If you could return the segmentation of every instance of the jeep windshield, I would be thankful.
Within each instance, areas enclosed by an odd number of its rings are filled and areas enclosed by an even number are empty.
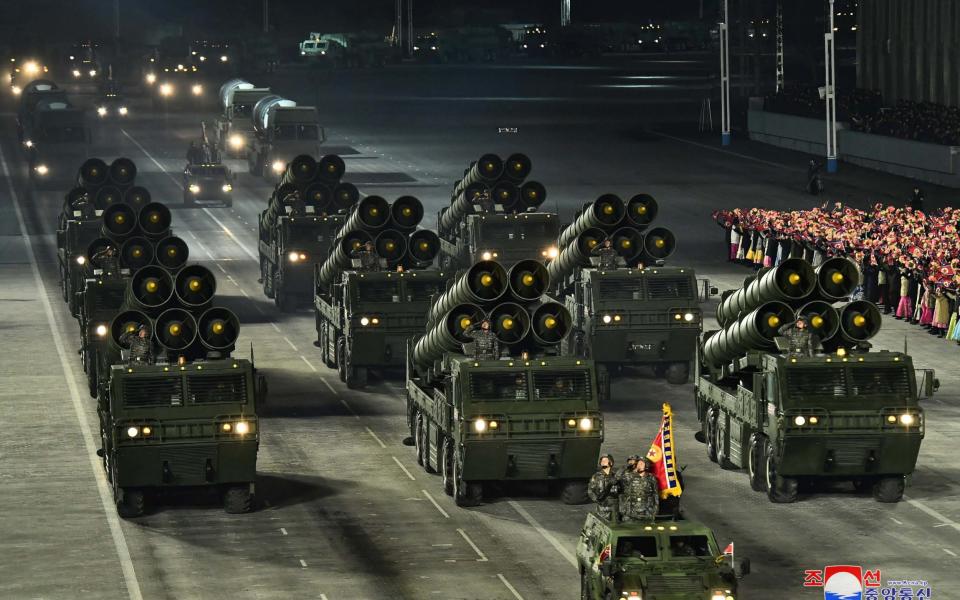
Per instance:
[[[646,559],[659,557],[657,536],[622,536],[617,538],[615,554],[615,558],[626,559],[642,558]]]

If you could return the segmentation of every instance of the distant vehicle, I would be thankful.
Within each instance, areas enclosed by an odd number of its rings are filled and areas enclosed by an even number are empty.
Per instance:
[[[271,94],[270,88],[258,88],[244,79],[232,79],[221,86],[219,94],[221,113],[216,122],[214,137],[216,145],[222,153],[239,158],[246,158],[248,150],[254,140],[254,129],[252,119],[253,108],[259,100]]]
[[[121,119],[127,117],[129,113],[129,105],[127,101],[120,92],[119,87],[114,85],[110,85],[104,90],[96,104],[96,113],[99,118],[103,120],[108,119]]]
[[[48,66],[37,59],[31,58],[23,58],[21,59],[13,58],[9,66],[8,77],[8,82],[11,93],[15,96],[20,96],[26,86],[35,80],[46,77],[49,71]]]
[[[299,155],[307,155],[317,160],[320,155],[320,146],[326,139],[324,130],[320,123],[316,108],[312,106],[298,106],[296,102],[274,95],[262,97],[254,107],[251,117],[254,135],[247,148],[249,174],[263,177],[271,182],[277,182],[286,169],[289,162]]]
[[[91,81],[100,79],[104,77],[104,70],[99,55],[99,45],[90,41],[85,41],[72,46],[67,57],[66,66],[72,80],[77,81]]]
[[[232,207],[234,175],[226,165],[219,163],[211,163],[209,164],[189,164],[184,168],[183,177],[183,202],[185,206],[197,206],[202,205]]]
[[[738,598],[738,579],[750,573],[750,560],[745,558],[736,561],[724,555],[711,530],[699,522],[682,519],[657,519],[649,523],[631,522],[612,522],[591,511],[587,516],[579,537],[576,552],[580,578],[580,597],[587,600],[642,600],[646,599],[727,600]]]
[[[322,34],[317,32],[311,32],[309,38],[299,43],[300,58],[323,62],[339,68],[360,68],[381,67],[400,58],[398,50],[388,43],[383,36],[371,32]]]
[[[299,48],[300,56],[308,59],[315,58],[321,58],[326,57],[330,48],[331,41],[327,34],[323,34],[318,32],[311,32],[308,38],[299,43]]]
[[[61,89],[53,83],[45,80],[37,80],[27,85],[23,91],[17,118],[18,132],[27,156],[31,183],[39,188],[50,187],[62,188],[71,185],[76,174],[76,166],[89,156],[91,138],[84,111],[72,104]]]

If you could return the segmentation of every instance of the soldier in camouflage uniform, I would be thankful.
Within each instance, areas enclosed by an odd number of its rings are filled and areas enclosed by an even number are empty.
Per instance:
[[[378,271],[380,266],[379,257],[376,252],[372,242],[366,242],[363,246],[354,252],[354,258],[359,259],[359,270],[369,272]]]
[[[120,338],[121,344],[127,346],[130,352],[129,357],[129,362],[134,363],[151,363],[153,359],[153,345],[150,336],[150,331],[146,325],[141,325],[137,330],[124,333]]]
[[[478,324],[472,324],[463,332],[466,336],[472,339],[473,349],[473,356],[475,360],[499,360],[499,343],[495,335],[491,330],[490,320],[485,320]]]
[[[616,472],[617,483],[619,484],[620,489],[623,489],[624,479],[626,474],[635,470],[637,461],[641,458],[638,454],[633,454],[628,457],[625,464],[619,468]]]
[[[588,485],[588,497],[597,504],[597,511],[599,515],[609,520],[617,508],[619,489],[616,474],[613,469],[614,461],[613,457],[608,454],[600,457],[599,469],[591,478]]]
[[[597,248],[592,253],[599,258],[599,269],[616,269],[620,264],[620,257],[614,248],[613,248],[611,240],[607,239]]]
[[[788,353],[792,355],[808,356],[813,356],[815,347],[819,345],[819,341],[814,339],[814,335],[810,331],[807,325],[807,320],[803,317],[799,317],[794,323],[788,324],[780,328],[779,335],[786,338],[789,346]]]
[[[627,473],[624,478],[624,483],[621,491],[620,504],[624,522],[652,521],[658,513],[659,507],[659,490],[657,481],[651,472],[651,462],[643,456],[637,463],[636,470]]]
[[[108,245],[91,257],[91,261],[94,265],[102,270],[105,274],[118,275],[120,270],[119,259],[116,248],[112,245]]]

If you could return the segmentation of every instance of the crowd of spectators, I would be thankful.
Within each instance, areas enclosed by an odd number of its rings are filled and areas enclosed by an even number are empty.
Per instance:
[[[960,108],[931,103],[900,100],[892,107],[885,107],[879,91],[859,89],[838,94],[837,101],[837,120],[847,123],[850,129],[867,133],[942,145],[960,145]],[[812,118],[824,118],[825,107],[818,88],[795,86],[764,97],[764,110],[779,113]]]
[[[929,213],[912,208],[876,205],[868,211],[842,207],[838,202],[831,208],[826,205],[810,210],[780,211],[757,208],[716,211],[713,217],[727,232],[731,261],[741,262],[757,268],[774,266],[788,257],[803,257],[818,266],[825,258],[836,256],[847,257],[857,264],[861,274],[861,282],[854,297],[874,302],[887,314],[893,313],[896,318],[920,324],[933,334],[960,342],[960,329],[957,325],[960,284],[960,239],[957,234],[960,209],[946,208]]]

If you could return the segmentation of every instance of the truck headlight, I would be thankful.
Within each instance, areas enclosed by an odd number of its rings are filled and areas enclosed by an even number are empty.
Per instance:
[[[224,193],[228,193],[232,191],[232,189],[233,189],[231,184],[224,184],[221,189]]]
[[[908,413],[900,415],[899,420],[902,425],[909,426],[913,425],[915,422],[915,417]]]
[[[91,78],[96,77],[97,73],[97,71],[93,69],[92,68],[89,72],[89,75]]]
[[[75,69],[72,72],[73,77],[77,78],[81,77],[81,73],[79,70]]]
[[[227,55],[221,55],[220,57],[220,61],[224,63],[228,62],[229,59]]]
[[[129,438],[136,438],[139,434],[140,433],[139,428],[132,426],[126,430],[126,432]]]
[[[474,430],[478,433],[482,433],[486,431],[488,425],[486,420],[481,418],[474,421],[473,426]]]
[[[690,312],[686,312],[683,316],[684,321],[690,323],[688,322],[693,322],[695,318],[694,314]]]
[[[488,250],[481,253],[481,259],[487,261],[494,259],[498,257],[498,252],[496,251]]]
[[[238,150],[244,146],[245,142],[244,137],[238,134],[234,134],[229,137],[229,145],[233,148]]]
[[[39,64],[33,61],[29,61],[24,64],[23,69],[24,73],[29,74],[35,74],[39,72]]]
[[[284,162],[279,160],[277,160],[272,163],[271,167],[274,172],[278,174],[282,173],[285,169],[286,166]]]
[[[807,421],[805,417],[803,416],[799,416],[799,415],[794,418],[794,423],[796,426],[801,427],[805,425]]]
[[[610,315],[603,315],[602,318],[603,323],[608,324],[612,322],[612,316]]]
[[[201,189],[199,185],[197,184],[190,184],[189,187],[189,191],[194,194],[198,194],[199,193]]]
[[[107,326],[103,324],[98,324],[95,329],[95,332],[97,336],[102,337],[106,336],[108,332],[108,330]]]
[[[20,95],[22,92],[22,88],[16,85],[13,85],[11,89],[13,95]]]
[[[173,96],[175,90],[173,86],[169,83],[165,83],[160,85],[159,90],[160,94],[165,97]]]
[[[97,114],[102,117],[107,115],[107,108],[103,106],[101,106],[97,108]]]
[[[559,251],[557,247],[552,246],[540,252],[542,256],[548,259],[555,259],[559,255]]]
[[[118,112],[120,115],[125,116],[128,114],[128,110],[126,106],[123,106],[119,107]]]
[[[44,164],[41,164],[34,168],[39,175],[43,176],[47,175],[49,171],[48,167]]]
[[[75,260],[78,265],[84,265],[86,262],[86,257],[82,255],[78,255]]]
[[[368,317],[364,316],[360,318],[360,324],[365,327],[369,325],[370,324],[370,320]]]
[[[198,84],[194,84],[191,88],[191,92],[194,96],[198,96],[202,94],[203,93],[203,89],[202,85]]]
[[[588,431],[592,430],[593,426],[593,421],[590,417],[585,417],[579,420],[579,426],[580,430],[584,431]]]
[[[249,433],[250,429],[249,423],[245,421],[238,421],[235,426],[234,429],[237,434],[243,435]]]
[[[155,83],[157,78],[155,74],[153,73],[148,73],[145,78],[147,83],[151,85]]]
[[[25,147],[30,148],[31,148],[35,145],[34,144],[31,139],[30,141],[29,139],[24,142]]]
[[[295,263],[301,261],[305,261],[307,258],[307,254],[302,252],[292,251],[288,254],[289,261]]]

